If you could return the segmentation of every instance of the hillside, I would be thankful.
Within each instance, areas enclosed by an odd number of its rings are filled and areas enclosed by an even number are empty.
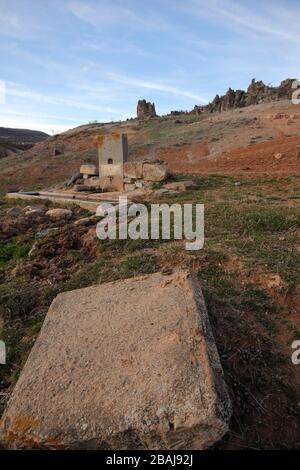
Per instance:
[[[0,370],[0,417],[4,409],[20,373],[39,332],[49,306],[58,293],[161,271],[165,273],[186,269],[195,273],[201,284],[233,407],[233,416],[228,434],[216,445],[215,449],[284,449],[299,448],[300,436],[300,372],[291,361],[292,342],[300,337],[300,211],[300,107],[291,104],[290,100],[277,100],[218,112],[194,112],[114,123],[84,125],[37,143],[25,152],[0,159],[0,331],[9,348],[7,365]],[[193,184],[187,191],[157,194],[157,189],[146,196],[146,203],[205,204],[205,241],[203,250],[192,252],[186,250],[184,240],[99,240],[96,235],[97,218],[92,213],[73,204],[69,219],[52,221],[47,214],[49,208],[64,206],[63,200],[58,204],[43,200],[7,199],[1,196],[9,190],[52,188],[58,186],[78,170],[82,162],[97,162],[95,138],[99,133],[109,133],[117,130],[128,134],[130,160],[149,159],[164,159],[175,174],[174,179],[193,179]]]
[[[24,129],[17,129],[0,127],[0,158],[12,155],[28,149],[38,142],[40,142],[48,138],[48,134],[40,131]]]
[[[49,138],[35,145],[21,155],[11,155],[0,160],[0,191],[40,189],[50,187],[67,179],[76,171],[82,162],[96,162],[95,136],[100,133],[107,133],[118,130],[128,134],[129,144],[129,159],[134,160],[145,158],[162,159],[168,162],[170,169],[176,172],[183,172],[197,174],[210,174],[243,175],[250,177],[257,175],[299,175],[300,125],[300,107],[292,104],[289,100],[281,100],[218,113],[185,114],[172,115],[145,120],[131,119],[123,122],[102,124],[88,124]]]

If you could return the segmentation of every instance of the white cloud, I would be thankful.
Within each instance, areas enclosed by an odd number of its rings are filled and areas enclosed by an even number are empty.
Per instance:
[[[36,102],[41,103],[56,105],[61,105],[73,108],[89,110],[99,112],[116,115],[121,117],[125,117],[123,112],[121,110],[82,101],[75,100],[71,97],[67,97],[53,96],[36,92],[27,88],[24,88],[22,85],[10,82],[8,82],[6,89],[6,96],[12,96],[17,97]]]
[[[195,93],[175,87],[171,85],[149,81],[144,80],[136,78],[132,78],[110,72],[106,74],[110,79],[116,82],[127,86],[163,92],[191,99],[191,100],[195,100],[201,103],[207,103],[207,100],[201,96]]]
[[[44,31],[48,29],[47,23],[42,25],[42,21],[37,21],[34,14],[34,4],[29,8],[24,8],[24,4],[23,2],[7,0],[0,0],[0,35],[3,35],[18,39],[40,39]]]
[[[74,118],[63,116],[48,114],[42,114],[34,113],[30,112],[12,111],[5,109],[5,111],[1,111],[1,107],[0,110],[0,117],[3,116],[25,117],[28,118],[28,117],[41,120],[50,120],[48,119],[59,121],[68,121],[74,125],[79,125],[82,123],[81,122],[74,120]]]
[[[246,32],[266,37],[271,37],[281,39],[295,43],[300,39],[298,23],[295,23],[295,17],[299,19],[299,8],[290,11],[280,3],[271,2],[259,3],[259,10],[255,6],[253,1],[251,9],[247,7],[241,2],[238,3],[231,0],[211,0],[207,2],[203,0],[192,0],[183,4],[180,2],[176,4],[179,9],[188,13],[220,23],[225,27],[229,29],[235,30],[243,34]],[[277,14],[281,9],[281,15]],[[260,10],[260,15],[256,12]]]
[[[82,21],[86,22],[94,26],[100,26],[104,27],[118,25],[122,24],[124,26],[135,29],[137,28],[166,30],[169,29],[169,24],[160,15],[154,14],[149,10],[145,16],[138,15],[135,10],[124,6],[124,2],[116,0],[101,0],[101,2],[89,2],[85,0],[69,0],[66,7],[68,11]],[[143,10],[147,9],[147,4],[143,3]],[[139,10],[139,3],[137,3],[136,10]]]

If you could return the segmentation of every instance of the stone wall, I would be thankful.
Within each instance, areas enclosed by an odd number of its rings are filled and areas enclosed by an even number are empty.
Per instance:
[[[125,162],[120,170],[120,165],[108,164],[100,166],[100,175],[97,167],[94,165],[85,164],[80,167],[80,172],[82,175],[81,183],[76,186],[78,190],[87,190],[111,191],[115,190],[120,191],[132,191],[136,189],[141,189],[149,187],[154,183],[157,183],[166,180],[168,173],[167,167],[164,163],[156,162],[143,161],[141,162]],[[112,181],[110,181],[110,177],[112,177]],[[80,189],[80,186],[84,187]]]

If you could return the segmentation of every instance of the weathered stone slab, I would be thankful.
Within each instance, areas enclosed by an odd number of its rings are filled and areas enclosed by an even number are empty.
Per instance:
[[[163,181],[166,178],[167,174],[167,169],[166,165],[162,164],[148,163],[144,163],[143,168],[143,177],[146,181],[157,182]]]
[[[33,448],[168,449],[203,449],[213,444],[226,433],[231,412],[230,402],[200,287],[197,281],[185,271],[167,275],[159,273],[100,285],[61,294],[52,303],[39,336],[13,392],[2,421],[1,442],[8,448]]]
[[[141,162],[125,162],[124,165],[124,176],[127,177],[135,179],[141,179],[143,176],[143,163]]]
[[[82,164],[80,168],[80,174],[91,176],[96,176],[99,174],[99,170],[98,169],[95,165],[91,164]]]

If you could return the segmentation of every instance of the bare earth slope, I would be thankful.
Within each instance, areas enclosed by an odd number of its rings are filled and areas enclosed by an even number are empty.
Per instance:
[[[200,115],[186,114],[156,118],[142,121],[134,119],[118,123],[84,125],[48,139],[35,145],[20,155],[11,156],[0,160],[0,191],[40,189],[51,186],[68,178],[77,170],[82,162],[96,162],[95,135],[119,130],[128,134],[131,160],[146,158],[166,160],[173,171],[201,174],[222,174],[251,176],[258,175],[300,175],[299,153],[300,149],[300,107],[286,100],[272,103],[266,103],[214,114],[204,113]],[[54,156],[55,148],[59,154]]]

